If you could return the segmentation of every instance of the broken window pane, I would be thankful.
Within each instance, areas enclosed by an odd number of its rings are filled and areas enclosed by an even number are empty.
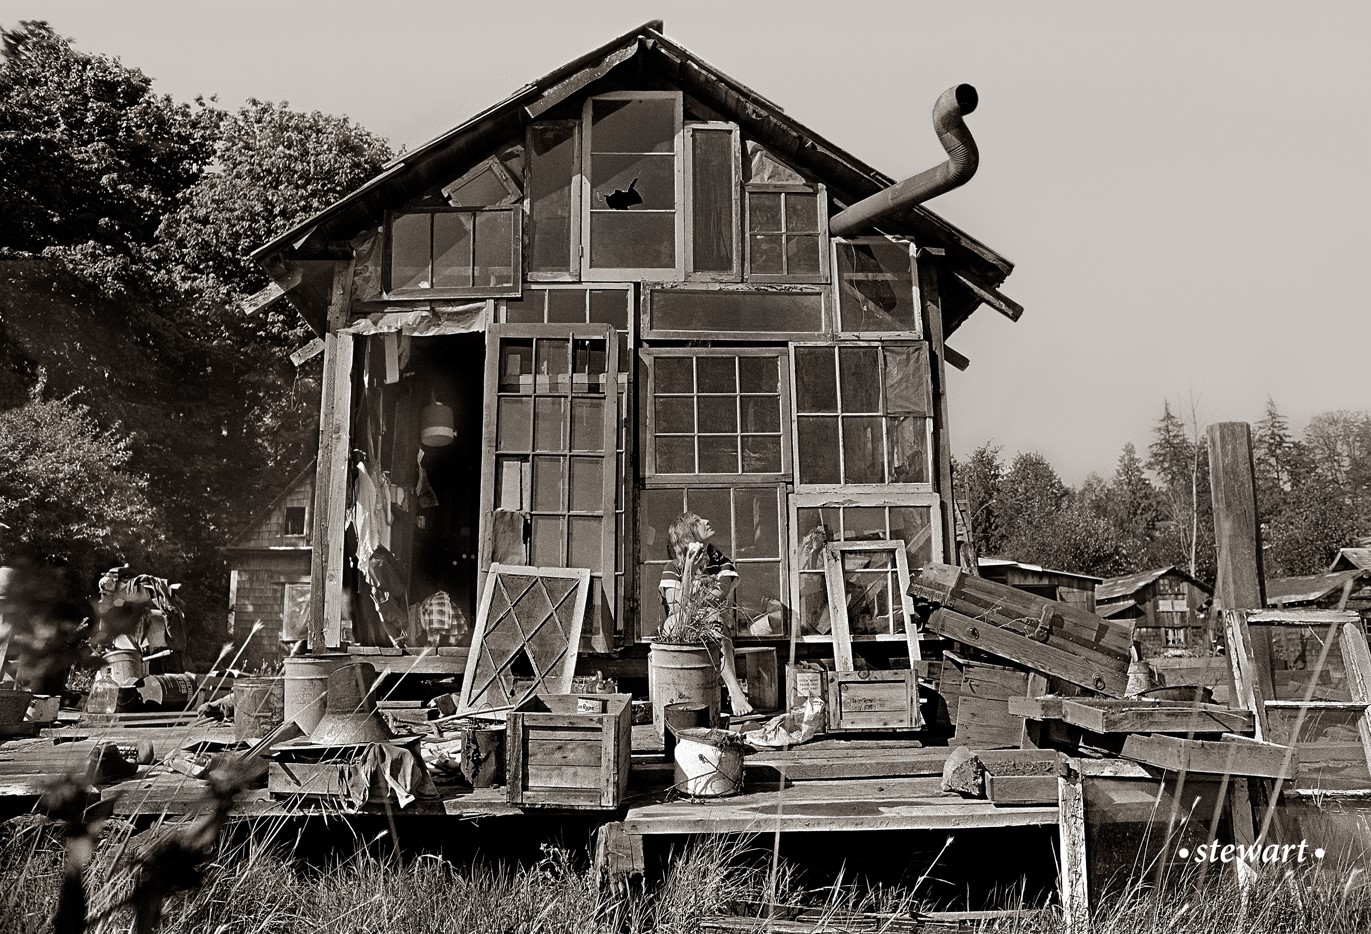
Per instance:
[[[571,432],[571,450],[582,451],[604,449],[605,437],[603,399],[574,397],[571,400],[572,409]]]
[[[677,331],[774,334],[787,333],[817,333],[823,330],[823,298],[820,292],[757,292],[733,290],[656,289],[651,292],[649,329]]]
[[[692,134],[692,236],[693,272],[726,272],[732,271],[735,236],[733,199],[737,190],[736,171],[733,149],[733,136],[731,132],[696,129]]]
[[[591,266],[600,269],[669,269],[675,267],[675,212],[645,213],[625,211],[596,211],[591,218]]]
[[[642,211],[659,210],[672,211],[675,206],[675,162],[673,156],[613,155],[596,154],[593,158],[591,177],[592,209],[610,209],[616,211]]]
[[[842,444],[845,483],[881,483],[885,481],[885,456],[882,419],[874,416],[844,416],[842,420]]]
[[[531,451],[531,435],[532,425],[531,402],[529,398],[517,398],[505,397],[499,399],[498,406],[497,433],[497,444],[501,451]]]
[[[927,419],[907,416],[887,419],[891,480],[900,483],[929,483],[929,460],[927,448]]]
[[[532,509],[541,512],[563,512],[566,508],[564,468],[565,458],[557,456],[534,456],[533,461],[532,490]]]
[[[840,482],[838,447],[838,426],[836,418],[804,416],[797,419],[797,452],[799,463],[799,482],[809,484],[835,484]]]
[[[826,347],[795,347],[795,358],[796,394],[798,411],[806,413],[820,413],[837,412],[837,388],[833,349]]]
[[[471,264],[473,218],[470,214],[455,212],[433,214],[433,288],[465,288],[473,285]],[[509,252],[505,250],[505,261],[507,266]]]
[[[485,211],[475,213],[475,229],[474,266],[471,275],[473,286],[491,287],[512,285],[514,281],[514,272],[512,264],[513,250],[513,213],[509,211]],[[435,215],[439,217],[452,215]]]
[[[570,493],[569,510],[575,512],[600,512],[603,507],[603,470],[601,458],[595,457],[575,457],[570,459]]]
[[[676,357],[660,356],[655,358],[654,389],[661,393],[690,393],[694,392],[693,357]]]
[[[591,102],[591,121],[593,145],[595,153],[672,153],[674,149],[676,101],[670,98],[649,99],[596,99]]]
[[[593,569],[598,569],[601,564],[601,556],[603,519],[596,517],[572,516],[568,518],[568,566]]]
[[[558,397],[539,396],[536,400],[535,415],[535,446],[538,451],[567,451],[567,436],[565,410],[566,399]]]
[[[392,220],[391,231],[390,289],[397,291],[431,287],[430,272],[430,250],[431,246],[430,223],[431,214],[418,214],[398,215]]]
[[[695,440],[693,436],[668,436],[658,435],[655,439],[656,454],[655,472],[668,474],[696,473]]]
[[[859,346],[841,346],[839,350],[839,371],[842,390],[842,412],[847,413],[880,413],[880,388],[879,349],[875,347]]]
[[[699,473],[735,473],[740,472],[738,456],[738,437],[734,435],[700,435],[698,439],[699,459]]]
[[[530,565],[537,567],[564,567],[564,549],[566,541],[566,519],[560,516],[534,516],[531,521],[530,544]]]
[[[528,221],[529,255],[530,273],[570,273],[571,267],[572,184],[575,178],[576,144],[576,121],[532,125],[529,134]]]
[[[516,457],[498,456],[496,460],[496,493],[495,500],[496,508],[516,511],[529,509],[531,505],[527,494],[528,488],[527,478],[529,465],[527,457]]]
[[[922,345],[894,345],[883,348],[885,368],[886,410],[888,414],[932,415],[931,390],[931,381],[926,350]]]

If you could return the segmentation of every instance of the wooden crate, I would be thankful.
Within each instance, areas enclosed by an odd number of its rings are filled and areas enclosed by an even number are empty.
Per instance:
[[[786,709],[792,709],[803,704],[809,697],[820,697],[827,703],[829,670],[820,663],[813,661],[790,664],[786,665]]]
[[[737,676],[746,683],[746,691],[755,710],[761,712],[775,711],[781,707],[778,686],[776,648],[769,646],[756,647],[736,647],[735,652]]]
[[[863,671],[827,673],[828,700],[828,732],[868,730],[872,731],[921,729],[923,725],[918,703],[919,696],[916,672],[910,670],[870,670]]]
[[[284,753],[268,762],[268,791],[274,797],[298,797],[344,801],[362,776],[364,746],[354,746],[325,751],[313,751],[297,753]],[[380,774],[371,776],[367,801],[394,800],[393,793]]]
[[[520,703],[508,716],[506,742],[507,795],[509,803],[526,808],[587,809],[616,809],[625,797],[629,776],[631,744],[631,696],[627,694],[536,694]],[[579,701],[601,704],[603,712],[578,711]]]
[[[1025,671],[984,662],[963,660],[956,712],[953,743],[978,748],[1019,745],[1023,721],[1009,712],[1009,699],[1025,697],[1029,675]]]

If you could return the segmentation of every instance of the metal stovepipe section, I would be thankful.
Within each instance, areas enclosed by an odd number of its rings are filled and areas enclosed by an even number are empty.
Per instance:
[[[880,225],[913,206],[965,184],[975,174],[979,161],[978,148],[962,117],[976,110],[978,97],[975,87],[962,83],[943,92],[935,103],[932,116],[935,130],[948,158],[945,162],[893,185],[847,208],[830,219],[830,233],[835,236],[851,236]]]

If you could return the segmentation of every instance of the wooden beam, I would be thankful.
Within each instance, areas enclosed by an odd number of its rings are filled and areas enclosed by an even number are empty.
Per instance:
[[[297,368],[324,351],[325,347],[323,339],[316,337],[290,354],[290,362]]]
[[[971,361],[965,356],[944,343],[943,348],[943,355],[945,362],[960,371],[965,371],[969,368]]]
[[[1206,433],[1209,454],[1217,559],[1217,571],[1214,596],[1216,605],[1222,609],[1259,609],[1265,606],[1265,600],[1250,426],[1245,421],[1210,424]]]
[[[1030,672],[1025,698],[1010,698],[1008,710],[1012,714],[1017,714],[1015,707],[1015,700],[1035,701],[1049,691],[1049,680],[1046,676],[1038,672]],[[1032,718],[1025,716],[1022,724],[1020,738],[1020,749],[1036,748],[1040,744],[1042,729],[1040,718]]]
[[[1059,880],[1059,894],[1066,930],[1075,934],[1088,931],[1090,915],[1086,835],[1085,804],[1082,779],[1077,771],[1058,778],[1058,810],[1060,853]]]
[[[984,303],[989,305],[1012,321],[1017,322],[1022,315],[1024,310],[1023,306],[1004,295],[997,290],[980,282],[974,277],[958,269],[954,274],[972,293]]]
[[[1209,704],[1187,703],[1171,703],[1143,700],[1106,700],[1071,698],[1062,703],[1062,716],[1065,721],[1096,733],[1184,733],[1252,732],[1254,715],[1250,712]]]
[[[916,256],[916,271],[924,332],[931,348],[930,375],[932,383],[934,416],[933,484],[940,497],[939,519],[942,524],[943,555],[934,555],[940,561],[957,562],[956,545],[955,504],[952,477],[952,459],[948,413],[945,361],[947,357],[947,349],[944,343],[943,313],[939,279],[945,251],[934,248],[922,248]]]
[[[264,288],[246,299],[239,305],[243,315],[250,316],[268,306],[301,283],[303,273],[301,267],[297,265],[284,277],[273,281]]]
[[[1201,740],[1173,736],[1137,734],[1126,736],[1121,755],[1168,771],[1292,780],[1299,769],[1294,748],[1233,736],[1224,736],[1219,741]]]

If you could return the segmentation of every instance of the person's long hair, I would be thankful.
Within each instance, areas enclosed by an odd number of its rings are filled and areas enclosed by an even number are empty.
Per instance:
[[[700,541],[697,534],[698,524],[703,520],[700,516],[692,512],[682,512],[669,526],[667,532],[667,552],[669,558],[683,563],[686,555],[686,551],[689,545]]]

